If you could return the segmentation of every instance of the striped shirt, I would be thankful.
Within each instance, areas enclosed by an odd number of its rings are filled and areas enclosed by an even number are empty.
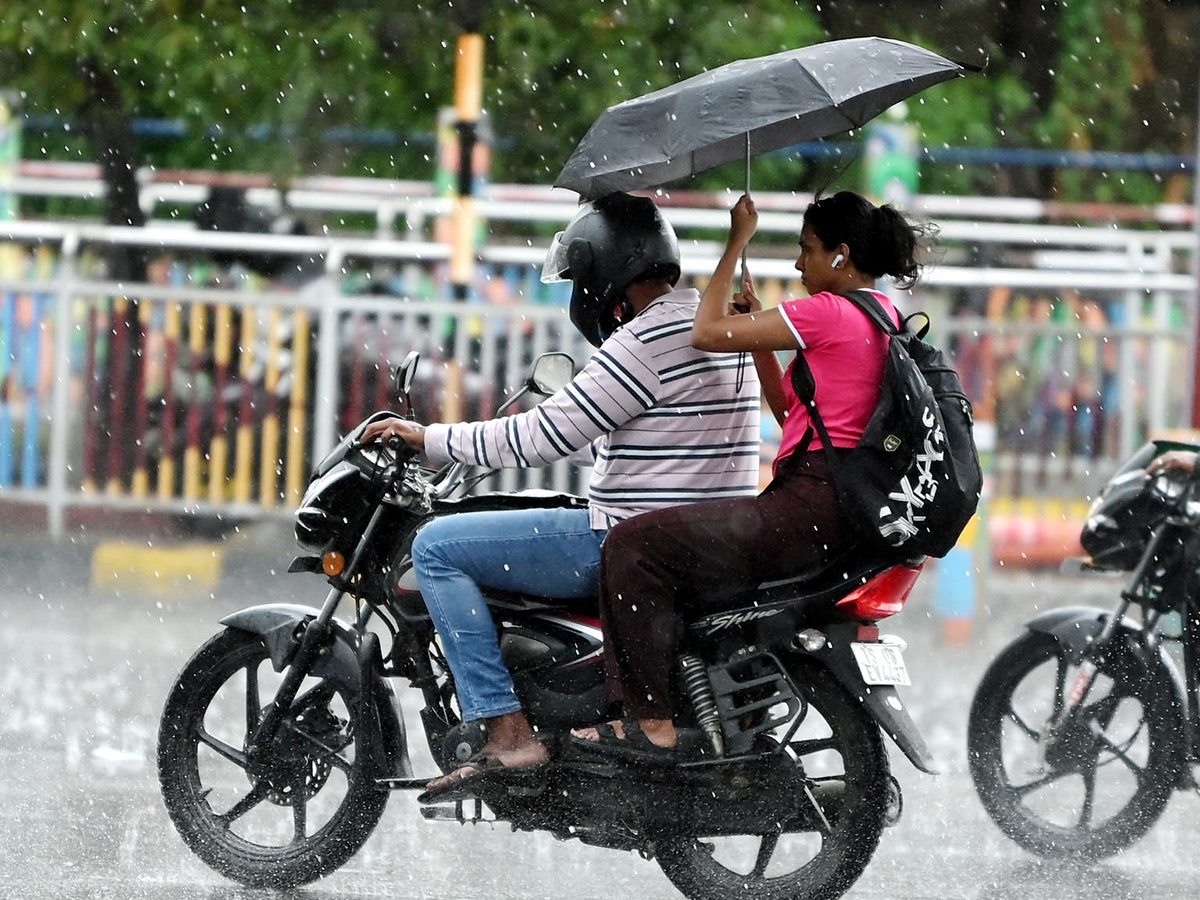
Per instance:
[[[704,499],[721,499],[754,495],[758,488],[760,392],[753,362],[735,353],[708,353],[691,347],[691,330],[699,300],[698,291],[687,289],[664,294],[606,340],[572,382],[530,411],[483,422],[429,425],[425,433],[425,452],[433,464],[455,461],[493,468],[540,467],[565,458],[594,467],[588,493],[591,527],[606,530],[617,521],[647,511]]]

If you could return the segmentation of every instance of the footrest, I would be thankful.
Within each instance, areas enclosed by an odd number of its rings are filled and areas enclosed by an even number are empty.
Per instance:
[[[420,807],[420,814],[424,819],[432,821],[452,821],[461,824],[471,823],[473,824],[486,821],[483,817],[483,805],[481,800],[477,798],[471,798],[473,809],[470,815],[464,813],[464,800],[458,799],[451,805],[424,806]]]

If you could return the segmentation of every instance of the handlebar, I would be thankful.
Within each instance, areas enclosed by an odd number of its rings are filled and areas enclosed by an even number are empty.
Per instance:
[[[469,468],[466,464],[456,462],[448,463],[431,475],[418,474],[408,466],[419,454],[418,450],[409,446],[403,439],[397,436],[391,436],[382,440],[365,441],[355,441],[350,445],[354,451],[374,450],[380,453],[380,469],[390,469],[385,476],[393,489],[410,473],[414,476],[413,493],[425,495],[432,499],[444,499],[460,486]],[[425,486],[429,490],[420,490]]]

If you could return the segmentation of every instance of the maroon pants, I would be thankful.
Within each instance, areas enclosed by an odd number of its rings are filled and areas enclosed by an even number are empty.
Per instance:
[[[610,700],[623,701],[627,713],[640,718],[672,718],[670,683],[685,612],[717,611],[730,593],[750,589],[763,582],[801,575],[847,549],[856,540],[840,509],[824,451],[811,451],[786,460],[772,483],[757,497],[694,503],[646,513],[621,522],[608,533],[603,546],[599,605],[606,641],[606,670]]]

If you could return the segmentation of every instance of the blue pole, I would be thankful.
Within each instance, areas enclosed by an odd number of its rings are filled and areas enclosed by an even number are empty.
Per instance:
[[[10,292],[4,295],[3,306],[0,310],[0,487],[10,487],[13,480],[13,442],[11,408],[9,402],[10,381],[14,367],[15,355],[14,325],[16,296]]]

